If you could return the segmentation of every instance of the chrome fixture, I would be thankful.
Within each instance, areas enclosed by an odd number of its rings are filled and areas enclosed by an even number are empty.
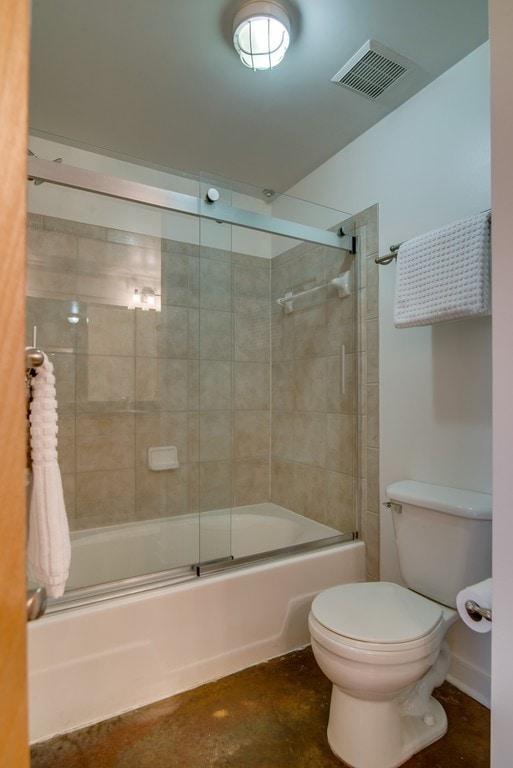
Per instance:
[[[472,600],[465,601],[465,608],[468,614],[473,620],[477,622],[484,619],[490,622],[492,621],[492,610],[490,609],[480,607],[476,602]]]
[[[159,296],[150,286],[145,286],[141,289],[135,288],[132,297],[132,304],[130,308],[139,308],[143,310],[149,310],[151,309],[160,311],[159,301],[158,303]]]
[[[47,605],[47,595],[45,587],[38,587],[27,592],[26,609],[27,621],[32,621],[41,617],[45,612]]]
[[[25,362],[27,371],[42,365],[44,361],[44,355],[43,351],[37,348],[33,347],[25,347]]]
[[[281,62],[289,45],[290,33],[290,22],[288,16],[278,3],[271,1],[265,2],[253,1],[245,4],[236,14],[233,26],[233,40],[234,46],[244,65],[254,70],[264,70],[271,69]]]
[[[43,181],[45,180],[37,178],[29,176],[26,178],[30,181],[34,181],[34,185],[36,186],[40,185],[45,182]],[[30,149],[27,149],[29,157],[32,157],[37,158],[37,154],[36,156]],[[58,163],[62,163],[62,158],[54,158],[53,162]]]
[[[214,203],[218,201],[220,196],[219,192],[216,188],[212,187],[210,188],[209,188],[206,194],[205,199],[207,203]]]
[[[375,263],[379,265],[386,265],[390,264],[393,260],[397,258],[397,252],[402,244],[402,243],[389,246],[390,254],[383,256],[375,258]]]
[[[27,373],[33,369],[42,365],[44,361],[44,352],[37,347],[37,326],[33,326],[32,342],[32,346],[25,347],[25,359],[26,371]]]
[[[67,320],[70,324],[75,325],[79,323],[80,319],[80,309],[79,304],[76,300],[72,300],[71,305],[70,312],[67,317]]]

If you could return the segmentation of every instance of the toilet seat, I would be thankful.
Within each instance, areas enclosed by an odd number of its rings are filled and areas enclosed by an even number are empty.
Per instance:
[[[340,585],[326,590],[318,595],[312,603],[311,612],[319,630],[327,630],[324,634],[341,644],[364,650],[397,651],[405,651],[430,643],[438,634],[444,623],[444,614],[442,606],[397,584],[385,582],[371,582]]]

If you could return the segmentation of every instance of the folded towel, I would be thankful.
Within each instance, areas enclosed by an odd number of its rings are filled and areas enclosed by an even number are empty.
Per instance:
[[[432,324],[437,322],[490,314],[490,213],[486,212],[461,220],[443,228],[417,237],[402,244],[397,252],[397,270],[394,315],[394,325],[398,328]]]
[[[30,423],[32,470],[32,489],[29,512],[27,556],[30,569],[32,574],[39,584],[45,587],[50,597],[58,597],[63,594],[69,571],[71,553],[68,522],[64,502],[61,476],[57,460],[57,404],[55,394],[55,381],[52,364],[44,354],[44,363],[36,369],[32,382],[32,401],[30,407]]]

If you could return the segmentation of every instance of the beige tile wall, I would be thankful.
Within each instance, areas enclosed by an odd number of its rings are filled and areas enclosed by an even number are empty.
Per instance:
[[[79,529],[269,500],[270,392],[270,261],[208,248],[199,260],[199,248],[187,244],[35,215],[29,215],[27,294],[27,344],[32,342],[32,326],[38,326],[37,343],[50,354],[55,366],[60,426],[59,456],[71,528]],[[180,468],[156,473],[146,467],[149,446],[177,445]],[[133,288],[149,285],[161,296],[161,312],[128,309]],[[72,325],[67,319],[73,311],[80,321]]]
[[[193,245],[36,215],[29,215],[27,290],[27,344],[32,342],[32,326],[38,327],[38,344],[51,354],[56,371],[59,412],[59,456],[71,528],[79,529],[271,500],[343,531],[354,531],[356,502],[361,505],[361,531],[369,543],[369,576],[377,577],[378,518],[377,317],[377,273],[371,257],[377,250],[377,209],[373,208],[349,222],[362,243],[361,270],[353,276],[354,295],[341,300],[331,287],[296,302],[293,314],[283,313],[274,300],[288,291],[312,287],[329,280],[353,265],[353,258],[335,249],[303,245],[270,261],[210,248],[201,251]],[[180,467],[173,471],[153,472],[147,468],[147,448],[168,444],[177,445]],[[133,288],[148,285],[161,295],[161,312],[128,309]],[[345,393],[341,388],[342,344],[345,348]],[[353,319],[359,302],[360,333],[356,334]],[[357,368],[363,376],[363,388],[356,390]],[[72,312],[80,319],[75,325],[67,320]],[[358,462],[357,434],[363,445]]]
[[[356,311],[355,295],[340,299],[334,287],[321,288],[316,292],[294,301],[293,312],[287,313],[275,300],[290,291],[297,292],[322,285],[347,270],[351,270],[351,282],[354,287],[354,259],[345,251],[303,244],[272,260],[272,338],[273,342],[272,439],[272,469],[271,500],[318,521],[329,524],[344,532],[352,532],[355,528],[356,478],[356,443],[357,431],[355,378],[354,374],[356,343],[353,315]],[[345,385],[342,384],[342,368],[345,363]],[[342,357],[343,345],[345,349],[345,362]]]
[[[379,514],[379,332],[379,268],[374,261],[379,252],[378,233],[378,206],[375,205],[355,216],[352,221],[354,231],[360,235],[362,254],[359,287],[359,317],[360,339],[359,346],[360,392],[358,413],[359,429],[359,449],[360,453],[359,470],[360,496],[359,503],[361,535],[367,546],[367,578],[371,580],[379,580],[379,537],[380,533]]]
[[[373,260],[377,252],[377,205],[343,223],[345,231],[358,236],[359,252],[356,258],[337,250],[304,244],[280,255],[272,261],[272,451],[271,500],[344,532],[358,530],[368,545],[368,578],[378,578],[379,556],[378,455],[379,448],[378,385],[378,269]],[[348,269],[351,273],[352,296],[341,299],[333,288],[322,289],[294,302],[294,312],[288,313],[274,301],[290,291],[297,292],[324,284]],[[345,386],[342,385],[342,348],[345,352]]]

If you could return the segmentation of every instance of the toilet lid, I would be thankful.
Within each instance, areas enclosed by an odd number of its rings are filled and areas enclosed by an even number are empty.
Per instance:
[[[372,643],[404,643],[421,638],[431,632],[441,620],[443,613],[441,606],[399,585],[385,582],[373,582],[369,583],[355,583],[337,586],[321,592],[313,601],[311,611],[319,623],[336,634],[357,640]]]

